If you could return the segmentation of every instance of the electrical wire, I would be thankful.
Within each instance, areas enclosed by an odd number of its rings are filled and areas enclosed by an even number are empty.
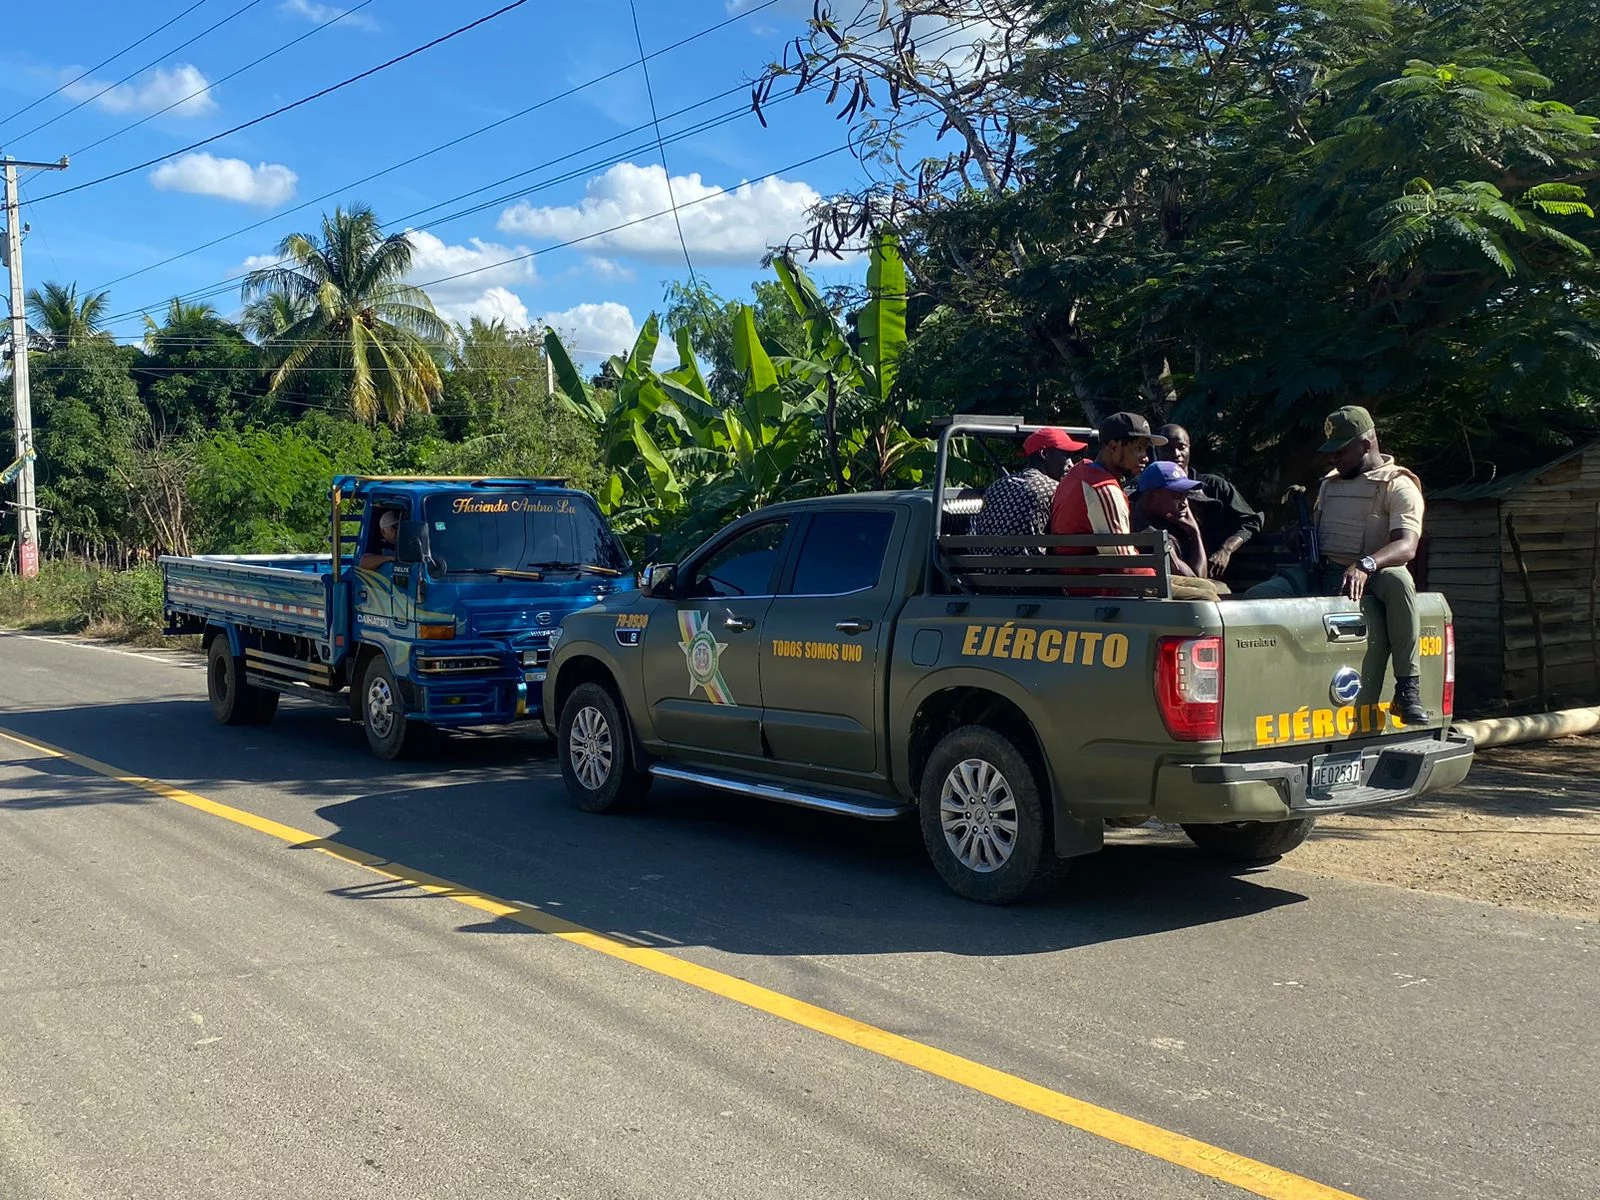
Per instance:
[[[529,0],[512,0],[499,9],[362,72],[211,136],[135,165],[36,198],[34,204],[84,190],[125,176],[200,148],[315,101],[425,52],[523,6]]]
[[[70,157],[75,158],[147,123],[179,106],[206,94],[218,87],[343,20],[371,4],[374,0],[362,0],[349,10],[340,10],[334,17],[318,24],[308,31],[212,82],[206,86],[146,116],[71,152]]]
[[[7,123],[47,100],[57,95],[88,77],[98,70],[133,50],[210,0],[197,0],[193,4],[136,41],[70,80],[5,117],[0,119],[0,125]]]
[[[215,30],[237,18],[250,9],[256,7],[263,0],[248,0],[245,4],[224,18],[178,46],[173,48],[120,79],[46,121],[8,140],[15,142],[41,130],[68,116],[136,77],[144,71],[156,66],[173,54],[186,48]]]
[[[362,177],[342,184],[318,196],[207,242],[99,285],[94,290],[103,290],[260,228],[292,213],[303,210],[348,190],[402,169],[589,88],[631,70],[635,64],[631,61],[529,106]],[[651,58],[663,55],[777,4],[781,0],[766,0],[762,3],[653,52]]]
[[[635,0],[629,0],[630,11],[639,57],[639,65],[642,71],[667,190],[679,242],[690,277],[691,285],[698,296],[699,290],[698,282],[690,253],[678,213],[678,208],[673,191],[672,178],[661,130],[648,66],[639,25]]]

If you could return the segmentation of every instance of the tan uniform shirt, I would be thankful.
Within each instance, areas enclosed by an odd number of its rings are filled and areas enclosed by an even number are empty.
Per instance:
[[[1419,479],[1409,470],[1395,464],[1391,456],[1384,455],[1381,467],[1347,480],[1332,471],[1322,481],[1316,504],[1316,516],[1323,557],[1346,567],[1364,556],[1372,555],[1391,541],[1391,530],[1405,530],[1421,535],[1423,525],[1424,503]]]

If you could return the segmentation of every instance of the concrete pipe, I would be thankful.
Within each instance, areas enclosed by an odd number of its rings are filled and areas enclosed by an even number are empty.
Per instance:
[[[1478,748],[1532,741],[1548,740],[1591,733],[1600,730],[1600,707],[1587,707],[1549,713],[1514,716],[1476,721],[1460,721],[1455,723],[1454,729],[1473,738]]]

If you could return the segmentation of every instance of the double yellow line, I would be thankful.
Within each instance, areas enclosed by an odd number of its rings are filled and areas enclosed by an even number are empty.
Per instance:
[[[1035,1084],[1027,1080],[652,948],[638,946],[555,917],[532,906],[507,901],[176,787],[0,728],[0,736],[45,756],[70,762],[98,775],[273,837],[294,848],[314,849],[387,878],[600,953],[805,1028],[1020,1108],[1272,1200],[1358,1200],[1351,1194],[1221,1148]]]

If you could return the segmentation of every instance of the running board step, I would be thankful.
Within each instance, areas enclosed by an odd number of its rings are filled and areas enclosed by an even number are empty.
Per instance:
[[[649,769],[652,776],[661,779],[694,784],[764,800],[862,819],[885,821],[898,819],[913,812],[911,805],[851,799],[840,795],[804,792],[782,785],[711,774],[663,764],[653,764]]]

